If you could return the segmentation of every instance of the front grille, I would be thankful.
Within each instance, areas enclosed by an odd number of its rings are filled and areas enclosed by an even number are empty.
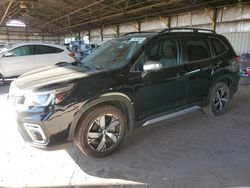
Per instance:
[[[8,101],[9,100],[11,104],[16,105],[18,100],[18,97],[12,96],[9,95],[8,97]]]
[[[11,104],[15,105],[19,104],[23,104],[24,100],[24,92],[18,88],[13,84],[13,83],[12,81],[9,91],[8,100],[9,100]]]
[[[46,143],[47,140],[45,135],[43,131],[39,125],[33,124],[24,123],[24,126],[28,134],[32,140],[34,142],[43,144]]]
[[[16,96],[10,95],[9,94],[8,99],[13,106],[14,104],[14,106],[18,104],[22,104],[24,100],[24,97],[20,96]]]

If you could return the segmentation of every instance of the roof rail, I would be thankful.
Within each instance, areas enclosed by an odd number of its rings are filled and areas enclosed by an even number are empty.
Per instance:
[[[142,31],[140,32],[132,32],[126,33],[123,35],[121,36],[128,36],[126,35],[136,34],[147,33],[151,33],[153,32]]]
[[[176,30],[181,31],[181,30],[194,32],[198,33],[199,32],[207,32],[214,33],[215,35],[215,31],[207,29],[192,28],[182,27],[178,27],[176,28],[171,28],[165,29],[159,32],[160,33],[170,32]]]

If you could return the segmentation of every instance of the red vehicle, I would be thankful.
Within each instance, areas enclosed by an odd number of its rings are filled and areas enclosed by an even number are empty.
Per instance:
[[[246,54],[242,54],[240,58],[241,66],[240,64],[241,76],[244,77],[250,77],[250,53],[244,53]]]

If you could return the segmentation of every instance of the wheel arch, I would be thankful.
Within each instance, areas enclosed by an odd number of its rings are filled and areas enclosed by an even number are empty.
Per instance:
[[[0,65],[0,79],[4,78],[5,77],[3,69],[1,66],[1,62]]]
[[[135,116],[133,104],[129,97],[126,95],[122,93],[116,92],[112,92],[114,93],[109,93],[103,94],[93,99],[89,100],[82,105],[82,107],[77,113],[74,118],[70,128],[69,135],[69,140],[73,140],[75,133],[77,127],[80,119],[90,110],[95,107],[106,104],[111,105],[112,105],[119,108],[124,114],[128,123],[127,122],[128,127],[127,128],[132,132],[135,126]]]
[[[231,91],[232,93],[233,77],[229,72],[224,72],[224,73],[214,77],[214,79],[212,79],[211,85],[208,97],[209,98],[211,94],[213,88],[218,82],[222,82],[226,84],[229,88],[230,92],[230,98],[232,94]]]

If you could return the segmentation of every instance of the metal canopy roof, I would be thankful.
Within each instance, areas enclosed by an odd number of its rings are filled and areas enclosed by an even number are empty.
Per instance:
[[[13,19],[22,20],[29,27],[39,28],[44,32],[66,33],[76,31],[85,30],[98,27],[115,24],[123,23],[128,21],[141,20],[159,16],[168,16],[183,12],[191,11],[196,9],[213,8],[228,5],[235,5],[249,2],[249,0],[207,0],[209,1],[201,0],[0,0],[0,12],[1,18],[0,23],[0,27],[4,27],[9,19]]]

